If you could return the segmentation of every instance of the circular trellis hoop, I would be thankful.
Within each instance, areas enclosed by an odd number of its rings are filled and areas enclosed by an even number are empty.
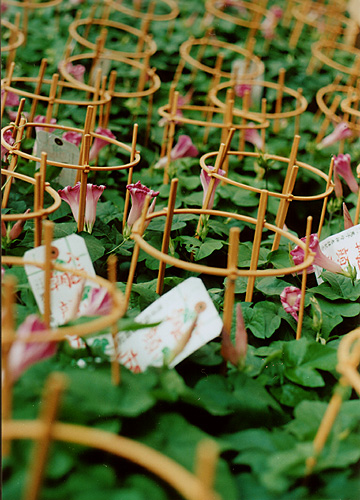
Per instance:
[[[10,31],[10,35],[9,40],[13,40],[7,45],[1,44],[1,52],[11,52],[11,51],[16,49],[24,43],[25,37],[21,30],[15,25],[2,18],[1,21],[1,26],[4,27]]]
[[[149,88],[145,90],[141,90],[130,92],[123,92],[114,90],[112,93],[112,97],[125,98],[139,98],[151,96],[160,88],[161,82],[159,76],[156,74],[154,69],[148,68],[143,64],[138,61],[127,58],[122,56],[118,53],[116,60],[117,62],[121,62],[134,68],[139,70],[140,75],[144,70],[149,80]],[[64,77],[70,82],[80,88],[85,90],[94,92],[95,88],[91,85],[77,81],[66,69],[66,65],[70,62],[75,64],[88,59],[93,60],[97,59],[98,61],[105,60],[111,61],[115,60],[111,55],[105,52],[99,56],[95,53],[89,53],[71,56],[59,64],[59,70]]]
[[[80,425],[58,422],[57,417],[61,397],[69,380],[62,373],[54,372],[47,380],[42,403],[42,412],[37,420],[32,421],[4,419],[2,423],[3,438],[5,443],[9,443],[13,440],[22,439],[30,439],[35,441],[26,485],[26,492],[30,492],[31,496],[27,495],[25,500],[35,500],[39,496],[47,463],[48,452],[52,441],[58,441],[75,444],[100,450],[122,458],[143,468],[153,474],[175,490],[186,500],[222,500],[213,488],[215,472],[219,453],[217,445],[211,440],[201,440],[197,446],[195,461],[195,475],[176,462],[160,452],[140,442],[106,431]]]
[[[146,57],[149,57],[156,52],[156,45],[151,36],[145,34],[140,30],[128,25],[122,23],[104,19],[93,19],[87,18],[75,21],[69,25],[69,32],[73,39],[77,41],[79,44],[92,50],[96,50],[97,46],[96,43],[93,43],[79,34],[77,30],[82,26],[89,27],[98,26],[104,28],[113,28],[120,31],[124,31],[138,38],[139,42],[141,39],[144,46],[143,51],[126,52],[119,50],[115,50],[106,48],[102,49],[111,56],[115,61],[118,55],[132,59],[142,59]]]
[[[39,9],[56,6],[62,2],[62,0],[48,0],[36,2],[27,1],[9,0],[4,1],[7,5],[14,6],[22,8],[35,9]]]
[[[260,5],[256,3],[252,2],[240,1],[241,7],[247,10],[252,13],[252,20],[247,20],[240,17],[236,17],[234,13],[228,14],[222,10],[216,7],[217,0],[207,0],[205,5],[207,12],[221,19],[237,25],[243,27],[256,30],[259,28],[261,18],[265,16],[267,12],[265,8]]]
[[[156,9],[156,3],[165,4],[171,11],[167,14],[156,14],[149,12],[141,12],[141,10],[132,9],[123,5],[119,2],[115,2],[112,0],[105,0],[106,4],[115,10],[132,17],[144,20],[144,19],[148,19],[151,21],[169,21],[175,19],[179,13],[179,9],[176,1],[172,0],[157,0],[153,2]]]
[[[249,69],[245,73],[244,78],[255,79],[264,73],[264,63],[250,51],[236,45],[224,42],[220,40],[204,37],[200,39],[191,38],[180,45],[180,54],[183,59],[193,67],[211,75],[228,79],[232,77],[232,73],[217,68],[214,61],[214,67],[205,65],[195,58],[190,55],[191,51],[194,47],[199,46],[199,50],[205,50],[207,46],[216,49],[217,53],[222,49],[244,57],[244,62],[249,65]],[[250,64],[254,69],[250,70]]]
[[[34,211],[24,214],[16,214],[12,213],[8,214],[2,214],[2,220],[5,222],[16,221],[20,220],[25,222],[27,220],[34,220],[34,246],[39,246],[41,243],[41,226],[42,220],[59,208],[61,204],[61,199],[57,191],[50,187],[49,183],[45,181],[43,169],[36,175],[35,179],[19,173],[1,168],[1,174],[7,177],[11,177],[34,185]],[[43,207],[44,195],[44,191],[48,193],[54,200],[52,205],[46,208]]]
[[[257,81],[245,79],[236,80],[232,80],[223,83],[210,90],[209,97],[213,104],[224,110],[226,103],[220,100],[218,96],[219,91],[230,88],[232,88],[239,83],[251,86],[258,86],[275,90],[283,96],[283,93],[287,94],[294,98],[296,101],[295,109],[288,111],[281,111],[273,113],[268,112],[264,113],[266,118],[272,120],[277,120],[286,119],[299,116],[307,109],[307,100],[301,93],[278,83],[263,81]],[[261,116],[259,112],[249,111],[248,113],[249,119]],[[242,116],[242,111],[234,106],[233,110],[233,114],[237,116]]]
[[[307,71],[308,75],[312,73],[319,60],[322,66],[324,64],[342,73],[349,75],[351,80],[355,80],[359,76],[360,70],[360,49],[352,46],[341,43],[338,43],[326,40],[321,40],[311,45],[312,55]],[[336,50],[344,52],[348,56],[353,56],[354,62],[351,66],[346,66],[336,61],[334,54]],[[347,81],[348,85],[352,85],[354,81]]]

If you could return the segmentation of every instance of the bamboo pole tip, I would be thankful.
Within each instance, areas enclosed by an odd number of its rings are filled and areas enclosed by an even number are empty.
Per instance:
[[[69,383],[68,376],[67,378],[65,374],[58,372],[54,372],[49,375],[46,385],[46,391],[48,391],[52,394],[58,394],[63,392],[67,387]]]

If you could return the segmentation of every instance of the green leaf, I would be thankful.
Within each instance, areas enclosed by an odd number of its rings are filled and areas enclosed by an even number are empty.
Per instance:
[[[220,241],[207,238],[204,243],[202,243],[197,251],[196,250],[195,256],[195,260],[197,261],[202,259],[212,254],[215,250],[219,250],[223,247],[223,243]]]
[[[80,235],[82,236],[85,241],[92,262],[94,262],[100,258],[104,255],[105,251],[104,245],[95,237],[92,235],[88,233],[83,231]]]
[[[53,238],[56,239],[62,238],[68,236],[73,233],[76,233],[77,229],[77,223],[75,222],[65,222],[63,223],[58,223],[54,225],[54,229]]]
[[[271,337],[279,327],[281,322],[281,319],[278,314],[279,306],[273,303],[266,301],[258,303],[252,308],[247,308],[243,313],[246,326],[253,334],[255,336],[263,339]]]
[[[276,277],[267,277],[256,280],[255,288],[260,291],[266,295],[273,295],[280,296],[281,292],[283,291],[286,286],[291,286],[291,284]]]

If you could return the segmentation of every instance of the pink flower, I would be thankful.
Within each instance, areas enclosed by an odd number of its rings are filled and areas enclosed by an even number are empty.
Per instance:
[[[254,145],[258,150],[262,150],[264,145],[261,137],[257,129],[251,128],[246,128],[245,131],[245,141],[250,143]],[[254,123],[250,122],[249,122],[248,126],[255,125]]]
[[[280,295],[280,299],[285,311],[291,314],[296,321],[298,321],[298,317],[297,313],[300,307],[301,293],[300,289],[294,286],[289,286],[284,288],[284,289]]]
[[[141,184],[140,180],[137,183],[128,185],[126,187],[130,192],[132,202],[132,206],[127,220],[127,226],[132,227],[136,220],[138,220],[141,216],[145,201],[147,195],[150,195],[154,199],[149,208],[148,213],[149,214],[153,212],[155,208],[156,197],[159,193],[159,191],[154,191]]]
[[[202,203],[204,206],[206,196],[209,186],[211,178],[211,177],[206,171],[202,169],[200,176],[200,178],[204,193],[203,194],[203,203]],[[216,178],[215,177],[215,182],[214,187],[209,200],[208,207],[204,207],[212,210],[214,203],[215,191],[217,186],[220,182],[220,180]],[[223,176],[227,173],[223,170],[219,169],[218,174]],[[211,171],[214,170],[214,166],[208,166],[208,167]]]
[[[252,87],[248,84],[238,84],[234,86],[234,91],[236,95],[237,96],[242,98],[243,97],[244,97],[246,91],[252,92],[251,91]]]
[[[5,238],[7,235],[7,231],[5,223],[3,219],[1,221],[1,234],[2,238]]]
[[[335,191],[336,197],[342,197],[343,193],[341,182],[339,178],[339,174],[345,180],[348,186],[353,193],[357,192],[359,188],[357,181],[351,169],[351,159],[350,154],[339,154],[338,156],[334,156],[334,173]]]
[[[90,150],[89,161],[95,160],[99,154],[99,153],[103,148],[109,144],[109,142],[103,139],[99,138],[95,138],[92,146]],[[109,129],[103,129],[105,128],[98,127],[95,132],[98,134],[111,139],[116,139],[116,138]]]
[[[71,75],[78,81],[82,83],[84,82],[84,74],[86,70],[85,66],[81,64],[79,64],[73,65],[70,61],[66,66],[66,71]]]
[[[314,264],[329,271],[336,273],[342,273],[343,271],[340,265],[329,258],[323,254],[320,248],[318,236],[315,234],[311,234],[309,247],[315,254]],[[302,264],[304,260],[304,250],[297,245],[290,253],[292,255],[295,266],[296,265]],[[314,265],[307,267],[307,273],[315,272]],[[306,239],[305,237],[300,239],[305,243]]]
[[[86,311],[82,312],[82,316],[92,316],[101,315],[105,316],[111,313],[113,304],[112,299],[108,291],[104,288],[92,288],[90,292],[89,301],[87,308],[86,306]]]
[[[25,343],[20,340],[16,340],[11,346],[8,359],[10,376],[13,382],[17,380],[20,376],[28,367],[37,362],[48,358],[54,355],[58,345],[54,342],[33,342]],[[35,315],[29,315],[19,328],[17,334],[19,339],[26,337],[30,334],[35,335],[39,332],[47,330],[47,326]]]
[[[10,91],[9,90],[6,97],[5,106],[6,107],[11,107],[18,106],[20,101],[18,95]],[[1,100],[3,100],[3,97],[5,93],[5,89],[1,89]]]
[[[62,135],[62,139],[71,143],[77,146],[79,146],[81,142],[82,138],[82,134],[74,131],[67,131]]]
[[[4,138],[5,142],[11,146],[13,146],[15,142],[14,138],[12,136],[12,131],[9,129],[5,131],[3,135],[3,140]],[[8,150],[5,146],[1,145],[1,159],[3,160],[5,156],[8,152]]]
[[[173,161],[180,158],[189,157],[195,157],[199,154],[198,149],[194,145],[190,137],[186,135],[180,135],[176,144],[171,151],[170,155],[170,159]],[[158,161],[153,168],[161,168],[165,166],[167,162],[167,157],[165,156]]]
[[[343,203],[343,208],[344,226],[344,230],[348,229],[354,226],[354,224],[352,220],[349,212],[345,203]]]
[[[38,116],[35,116],[33,121],[36,123],[44,124],[47,123],[46,120],[46,116],[40,115],[36,115]],[[41,130],[43,130],[47,127],[43,127],[42,126],[38,127],[34,127],[36,131]],[[49,123],[52,124],[54,124],[58,121],[54,118],[51,118]]]
[[[18,238],[20,235],[22,231],[26,221],[27,220],[21,219],[14,224],[10,231],[9,236],[10,241],[12,241]],[[28,209],[25,212],[26,215],[28,213],[32,210]]]
[[[97,203],[106,186],[102,185],[98,186],[91,184],[87,184],[85,215],[85,229],[91,234],[96,218],[96,209]],[[68,186],[58,192],[62,200],[68,203],[72,211],[75,221],[78,221],[81,182],[77,182],[74,187]]]
[[[340,122],[335,128],[332,133],[327,136],[318,144],[317,149],[322,149],[331,145],[341,140],[352,137],[353,135],[353,131],[351,130],[346,122]]]
[[[268,12],[267,16],[261,24],[261,30],[263,35],[265,39],[273,39],[275,35],[275,30],[278,20],[282,17],[283,11],[279,6],[273,5]]]
[[[232,343],[229,332],[226,332],[223,328],[222,335],[222,340],[221,353],[224,359],[232,364],[239,369],[244,367],[246,357],[248,340],[247,333],[242,313],[241,305],[237,303],[236,312],[236,322],[235,345]]]

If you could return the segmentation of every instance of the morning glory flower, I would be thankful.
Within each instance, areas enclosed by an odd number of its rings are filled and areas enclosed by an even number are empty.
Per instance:
[[[99,186],[91,184],[87,184],[85,214],[85,230],[91,234],[96,218],[96,209],[97,203],[105,188],[104,184]],[[74,186],[68,186],[58,192],[62,200],[68,203],[72,211],[75,221],[78,222],[81,183],[77,182]]]
[[[353,131],[349,128],[348,123],[344,122],[340,122],[335,128],[332,133],[327,136],[318,144],[317,149],[322,149],[329,146],[334,144],[339,141],[353,136]]]
[[[343,273],[343,270],[340,265],[323,254],[320,248],[318,236],[315,233],[310,235],[309,249],[315,253],[314,265],[316,265],[329,271],[336,273]],[[294,264],[297,265],[304,263],[304,251],[300,246],[296,246],[290,253],[293,258]],[[307,268],[307,274],[315,271],[313,264]],[[306,237],[302,237],[300,241],[306,242]]]
[[[203,203],[202,203],[204,206],[206,196],[209,186],[211,178],[211,177],[205,170],[201,170],[200,178],[204,193],[203,194]],[[220,179],[216,178],[215,177],[215,181],[213,190],[209,200],[208,207],[204,207],[212,210],[214,204],[214,200],[216,187],[217,187],[220,182]],[[223,170],[219,169],[218,174],[223,176],[227,173]],[[214,170],[214,166],[208,166],[208,167],[211,171]]]
[[[89,159],[89,161],[95,160],[99,154],[102,149],[106,146],[110,144],[109,142],[103,139],[95,137],[94,141],[90,150]],[[108,129],[104,129],[104,128],[99,127],[94,131],[98,134],[111,139],[116,139],[116,138],[112,132]]]
[[[356,193],[359,188],[357,181],[351,169],[351,159],[350,154],[339,154],[338,156],[334,156],[334,171],[335,193],[336,197],[342,197],[343,193],[341,182],[339,176],[343,178],[352,192]]]
[[[300,306],[301,294],[301,290],[294,286],[289,286],[284,288],[280,295],[280,299],[284,309],[287,313],[291,314],[296,321],[298,321],[298,316],[297,312],[299,311]]]
[[[131,196],[132,206],[130,212],[128,216],[127,223],[128,227],[132,227],[136,220],[138,220],[141,216],[144,205],[145,204],[146,196],[150,195],[154,199],[149,207],[148,214],[152,213],[154,211],[155,207],[156,198],[160,191],[154,191],[143,185],[139,181],[134,184],[130,184],[125,187],[129,190]]]
[[[197,148],[192,142],[191,137],[186,135],[180,135],[177,143],[171,151],[170,155],[170,159],[173,161],[180,158],[189,157],[196,157],[199,153]],[[154,168],[161,168],[165,166],[167,162],[167,157],[165,156],[155,164]]]

